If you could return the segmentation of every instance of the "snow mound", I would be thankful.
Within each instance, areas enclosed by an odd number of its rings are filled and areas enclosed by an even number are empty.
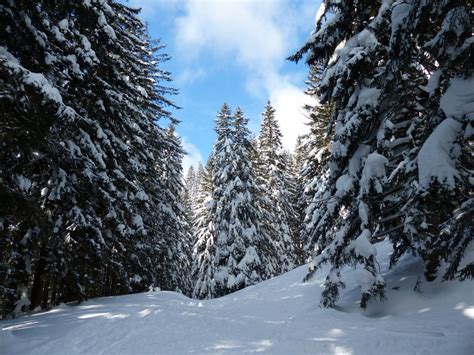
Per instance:
[[[473,333],[474,309],[472,282],[445,282],[421,283],[422,293],[412,291],[423,269],[420,261],[410,256],[401,261],[395,269],[388,271],[390,247],[387,243],[378,243],[376,254],[387,284],[388,301],[371,303],[366,311],[361,311],[357,302],[361,292],[356,286],[357,270],[345,270],[343,276],[346,287],[336,309],[322,309],[318,307],[321,288],[327,270],[317,274],[311,282],[301,283],[308,266],[301,267],[281,276],[218,299],[204,301],[194,300],[173,292],[160,291],[90,300],[77,306],[62,305],[46,312],[1,322],[0,342],[2,354],[25,353],[45,354],[106,353],[140,354],[147,353],[179,354],[193,352],[197,353],[258,352],[296,354],[301,353],[336,354],[472,354],[474,349]]]
[[[459,173],[456,167],[456,161],[460,152],[459,146],[455,142],[462,129],[462,124],[452,118],[445,118],[435,129],[425,142],[420,150],[418,157],[419,179],[419,183],[422,188],[427,189],[433,181],[437,181],[442,185],[450,189],[454,188],[456,184],[456,179],[459,178]]]
[[[455,78],[451,79],[449,87],[440,100],[440,105],[447,117],[453,117],[461,120],[465,114],[470,121],[474,120],[474,77],[466,79],[460,78]]]

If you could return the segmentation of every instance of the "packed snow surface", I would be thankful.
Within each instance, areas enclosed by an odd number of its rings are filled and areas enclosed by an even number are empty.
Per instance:
[[[204,301],[194,300],[173,292],[158,291],[132,295],[94,299],[79,305],[62,305],[46,312],[0,322],[0,354],[70,354],[77,353],[100,354],[124,353],[129,354],[156,353],[170,354],[195,353],[260,352],[294,354],[302,353],[325,354],[472,354],[474,350],[474,302],[472,282],[421,283],[422,293],[414,292],[413,288],[422,269],[420,262],[412,257],[407,257],[392,270],[387,271],[389,246],[383,243],[377,245],[377,256],[387,282],[387,301],[370,304],[367,311],[361,311],[357,303],[361,291],[355,287],[356,271],[347,269],[344,273],[346,287],[336,309],[322,309],[318,307],[321,288],[327,270],[322,270],[308,283],[301,282],[308,268],[304,266],[286,274],[221,298]]]

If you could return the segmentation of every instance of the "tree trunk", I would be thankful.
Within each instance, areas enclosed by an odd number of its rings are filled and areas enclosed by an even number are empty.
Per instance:
[[[46,251],[42,249],[40,256],[35,272],[31,293],[31,300],[30,309],[33,310],[37,307],[41,305],[41,303],[43,296],[43,281],[46,267],[46,263],[45,259],[46,255]]]
[[[57,281],[54,279],[52,283],[51,300],[51,305],[55,306],[56,304],[57,306]]]
[[[48,307],[49,295],[49,287],[50,281],[48,276],[45,281],[43,291],[41,306],[42,309],[46,309]]]

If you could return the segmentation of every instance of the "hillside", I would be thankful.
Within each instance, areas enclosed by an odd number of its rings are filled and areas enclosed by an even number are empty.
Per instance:
[[[422,283],[422,293],[412,292],[422,264],[408,256],[397,268],[385,273],[388,284],[388,300],[382,303],[372,303],[364,313],[358,308],[359,291],[353,287],[356,275],[349,270],[344,274],[347,285],[337,309],[322,309],[318,307],[320,288],[323,280],[319,272],[312,282],[300,283],[308,268],[302,267],[281,276],[218,299],[203,301],[194,300],[173,292],[153,292],[91,300],[77,306],[62,305],[46,312],[1,322],[0,344],[2,354],[21,353],[49,354],[92,353],[155,353],[174,354],[192,352],[200,353],[253,352],[284,353],[352,354],[472,354],[474,347],[474,307],[472,282]],[[386,270],[389,251],[387,243],[378,246],[379,263]]]

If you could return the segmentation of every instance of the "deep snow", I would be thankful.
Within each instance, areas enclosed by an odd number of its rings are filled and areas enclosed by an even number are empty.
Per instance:
[[[221,298],[207,301],[194,300],[173,292],[153,292],[124,296],[95,299],[76,306],[62,305],[46,312],[0,322],[0,354],[20,353],[24,354],[119,353],[135,354],[148,353],[181,354],[190,352],[203,353],[248,352],[338,354],[474,354],[474,291],[472,282],[421,283],[422,294],[413,291],[422,265],[412,257],[407,257],[395,268],[385,273],[388,286],[388,300],[370,304],[367,311],[361,311],[357,302],[361,294],[354,284],[355,272],[347,270],[344,274],[347,286],[336,309],[322,309],[318,307],[323,273],[318,272],[311,282],[301,283],[308,267],[301,267],[284,275]],[[387,270],[390,247],[386,244],[378,244],[377,253],[382,269]]]

